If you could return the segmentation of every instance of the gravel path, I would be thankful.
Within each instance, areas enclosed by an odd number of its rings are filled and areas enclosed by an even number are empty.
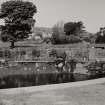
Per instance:
[[[22,88],[6,90],[0,90],[0,105],[104,105],[105,101],[105,78],[101,78],[103,79],[92,80],[90,81],[86,81],[71,83],[55,85],[52,85],[37,87]]]

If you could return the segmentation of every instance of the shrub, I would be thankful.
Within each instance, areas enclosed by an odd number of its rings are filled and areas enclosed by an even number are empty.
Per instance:
[[[12,56],[11,57],[11,52],[8,50],[4,50],[4,57],[7,58],[11,58]]]
[[[25,50],[21,50],[20,53],[20,55],[25,55],[26,53],[26,51]]]
[[[38,50],[34,49],[33,51],[32,49],[32,56],[35,57],[39,57],[40,55],[40,50]]]
[[[66,41],[64,42],[69,43],[77,43],[81,42],[81,39],[77,36],[72,35],[64,37],[66,38]]]
[[[77,36],[72,35],[68,36],[64,35],[66,34],[58,35],[54,35],[54,34],[53,32],[52,39],[52,43],[55,44],[66,44],[73,43],[77,43],[81,42],[81,39]]]
[[[50,57],[53,57],[65,59],[67,55],[66,55],[65,51],[61,51],[54,49],[53,48],[49,54]]]
[[[98,74],[100,74],[101,72],[101,74],[105,72],[104,66],[103,68],[102,65],[101,61],[97,61],[99,62],[96,61],[94,62],[92,62],[86,66],[85,65],[86,68],[90,74],[95,74],[93,75]]]

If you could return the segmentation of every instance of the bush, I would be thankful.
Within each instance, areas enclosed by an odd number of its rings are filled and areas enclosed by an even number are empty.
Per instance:
[[[71,36],[66,36],[66,43],[77,43],[81,42],[81,40],[78,36],[70,35]]]
[[[52,50],[49,54],[50,57],[54,57],[59,58],[66,59],[66,55],[67,56],[65,52],[63,51],[61,51],[53,49]]]
[[[21,50],[19,53],[21,54],[19,55],[25,55],[26,53],[26,51],[25,50]]]
[[[95,41],[96,45],[97,44],[105,43],[105,36],[98,36]]]
[[[39,57],[40,55],[40,50],[36,49],[38,50],[35,49],[33,50],[32,51],[32,56],[35,57]]]
[[[68,36],[64,34],[62,35],[55,35],[53,32],[52,39],[52,43],[55,44],[66,44],[73,43],[77,43],[81,42],[81,39],[77,36],[72,35]]]
[[[102,67],[102,64],[101,61],[98,61],[99,62],[95,61],[95,62],[91,62],[91,63],[84,67],[88,70],[89,73],[91,74],[94,74],[95,75],[95,74],[100,74],[100,73],[102,74],[103,73],[105,72],[105,70],[104,67]],[[104,66],[104,65],[103,66]]]
[[[4,50],[4,57],[7,58],[11,58],[12,56],[11,52],[8,50]]]

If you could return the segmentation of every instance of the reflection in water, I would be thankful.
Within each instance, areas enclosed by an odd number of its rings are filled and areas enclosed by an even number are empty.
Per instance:
[[[69,64],[65,66],[64,70],[66,71],[60,70],[60,73],[59,71],[58,73],[59,69],[58,71],[53,64],[47,63],[48,64],[43,63],[39,64],[41,63],[35,65],[34,63],[27,63],[25,64],[20,64],[17,66],[10,68],[2,70],[1,69],[0,84],[0,89],[7,88],[25,87],[28,86],[36,86],[41,85],[52,84],[65,83],[70,82],[81,81],[91,79],[103,77],[105,77],[105,74],[95,75],[90,75],[90,76],[85,74],[73,73],[69,71],[69,67],[70,66]],[[70,69],[75,69],[75,63]],[[45,72],[47,73],[44,73]],[[7,75],[4,75],[5,74]]]
[[[19,75],[13,75],[2,78],[0,78],[0,89],[7,88],[13,88],[20,87],[33,86],[42,85],[51,84],[64,83],[78,81],[89,79],[89,77],[85,75],[80,74],[76,74],[60,73],[49,73],[51,74],[47,73],[49,74],[35,74]]]
[[[71,73],[73,74],[67,73],[50,73],[44,74],[40,73],[42,74],[34,74],[18,75],[13,75],[7,76],[3,78],[0,78],[0,89],[7,88],[14,88],[19,87],[34,86],[43,85],[50,84],[65,83],[70,82],[81,81],[91,79],[103,77],[105,76],[105,74],[101,75],[89,76],[90,75],[79,74],[75,74]]]

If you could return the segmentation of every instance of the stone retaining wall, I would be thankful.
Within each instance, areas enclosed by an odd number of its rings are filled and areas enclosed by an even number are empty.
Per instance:
[[[82,47],[76,48],[66,48],[56,47],[56,48],[50,46],[50,47],[47,48],[39,47],[34,48],[36,47],[30,48],[32,47],[28,48],[17,48],[12,50],[10,49],[0,49],[0,59],[3,59],[8,58],[10,60],[20,60],[24,59],[28,60],[29,58],[30,60],[33,59],[39,58],[37,57],[32,55],[32,51],[35,50],[40,52],[37,52],[41,54],[40,55],[39,57],[46,58],[49,58],[49,52],[54,49],[59,51],[59,52],[61,51],[66,53],[69,59],[70,58],[75,58],[75,59],[87,61],[92,60],[97,60],[97,59],[101,60],[105,60],[105,49],[95,48],[90,48],[86,47],[80,48]],[[7,53],[10,52],[10,54],[4,54]]]

